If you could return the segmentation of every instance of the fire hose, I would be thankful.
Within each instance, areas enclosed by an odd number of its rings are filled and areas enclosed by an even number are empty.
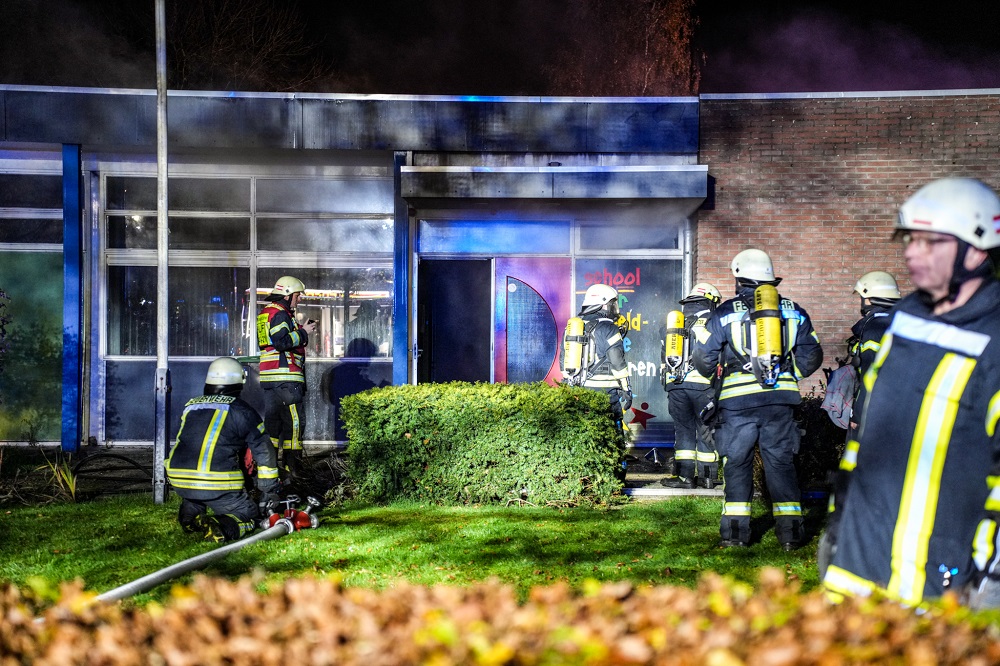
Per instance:
[[[189,572],[202,568],[211,562],[252,544],[275,539],[305,528],[317,528],[319,518],[311,512],[321,505],[318,500],[312,497],[306,497],[307,506],[300,510],[291,508],[293,504],[300,500],[296,495],[291,495],[284,500],[286,507],[283,512],[273,511],[264,522],[268,528],[253,535],[180,562],[98,595],[95,600],[99,602],[117,601],[149,590],[165,582]]]

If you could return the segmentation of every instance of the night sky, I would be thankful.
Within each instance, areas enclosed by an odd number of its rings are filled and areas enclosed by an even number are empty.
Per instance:
[[[700,93],[793,92],[1000,88],[1000,1],[969,0],[944,6],[939,3],[758,0],[739,5],[699,0],[697,42],[705,54]],[[511,95],[544,93],[543,67],[572,35],[573,27],[565,20],[565,0],[285,0],[300,10],[315,51],[333,74],[312,89],[335,92]],[[153,30],[123,31],[122,7],[137,0],[0,0],[0,84],[154,88],[154,61],[150,50]]]

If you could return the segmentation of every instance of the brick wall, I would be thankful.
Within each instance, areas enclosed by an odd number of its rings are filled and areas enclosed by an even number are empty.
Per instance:
[[[893,272],[904,294],[911,290],[899,245],[889,240],[899,205],[928,180],[948,175],[977,177],[994,187],[1000,187],[1000,94],[995,90],[976,94],[909,94],[852,97],[814,96],[761,98],[711,95],[701,99],[700,159],[715,182],[714,204],[697,214],[695,280],[715,283],[727,298],[735,287],[728,265],[737,252],[752,246],[768,251],[782,281],[779,291],[807,309],[825,346],[824,367],[836,367],[834,357],[843,356],[851,325],[859,318],[859,298],[851,292],[858,277],[871,269]],[[819,372],[803,384],[805,390],[823,376]]]

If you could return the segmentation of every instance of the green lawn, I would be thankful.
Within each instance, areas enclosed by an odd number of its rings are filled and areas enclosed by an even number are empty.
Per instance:
[[[702,572],[712,570],[755,585],[760,567],[775,566],[801,581],[804,591],[816,588],[816,535],[824,517],[824,507],[814,507],[807,513],[812,539],[804,548],[787,554],[777,546],[768,510],[760,503],[754,502],[755,542],[748,549],[723,549],[716,547],[722,498],[683,497],[664,501],[634,502],[614,508],[439,507],[413,504],[378,506],[351,504],[322,508],[319,528],[252,545],[208,565],[204,572],[233,579],[253,572],[265,583],[308,573],[339,578],[346,585],[383,589],[401,580],[430,585],[440,583],[461,585],[493,578],[515,586],[523,596],[532,586],[564,581],[576,587],[589,579],[693,587]],[[145,494],[85,502],[5,509],[0,514],[0,579],[21,585],[82,579],[89,590],[103,592],[216,547],[182,532],[176,522],[177,496],[158,506]],[[164,585],[136,597],[137,602],[163,599],[171,586]],[[191,573],[177,580],[190,581]]]

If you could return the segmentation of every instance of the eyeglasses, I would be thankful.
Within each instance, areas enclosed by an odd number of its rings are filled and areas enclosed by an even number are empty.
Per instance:
[[[899,233],[898,238],[905,248],[913,245],[921,251],[926,252],[933,250],[937,246],[948,243],[957,243],[957,238],[950,236],[915,236],[909,232]]]

